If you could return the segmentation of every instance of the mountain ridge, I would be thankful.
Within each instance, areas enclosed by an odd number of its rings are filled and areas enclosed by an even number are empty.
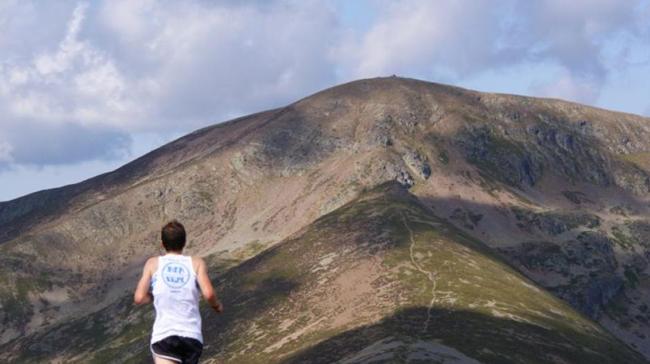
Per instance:
[[[154,163],[156,155],[169,153],[168,149],[178,144],[194,137],[200,137],[211,131],[229,126],[237,122],[282,111],[290,107],[317,97],[330,97],[334,93],[357,85],[364,82],[372,81],[374,79],[367,79],[353,81],[328,88],[296,101],[284,107],[258,112],[201,128],[174,140],[116,169],[79,182],[55,188],[38,191],[7,201],[0,201],[0,217],[6,216],[8,211],[18,203],[25,200],[38,199],[48,199],[52,194],[61,193],[65,196],[89,192],[95,183],[107,184],[113,179],[119,180],[122,175],[133,175],[141,168],[146,169],[150,163]],[[511,99],[521,102],[528,102],[538,100],[564,105],[570,105],[579,108],[608,113],[615,115],[626,115],[633,118],[648,119],[639,115],[609,110],[554,98],[543,98],[502,93],[492,93],[495,97]],[[488,93],[474,91],[469,89],[443,84],[412,79],[390,77],[399,80],[424,84],[429,87],[434,87],[448,92],[453,91],[459,94],[466,94],[480,99],[480,95]],[[6,237],[0,237],[0,243],[6,241]],[[5,217],[0,222],[8,222]],[[273,121],[273,117],[267,121]]]
[[[447,224],[481,242],[504,261],[543,288],[561,298],[644,355],[650,355],[647,305],[650,219],[650,171],[645,163],[650,154],[650,119],[553,100],[484,93],[412,79],[390,78],[356,81],[325,90],[283,107],[200,129],[109,173],[106,181],[75,195],[80,185],[67,186],[68,211],[45,201],[49,209],[18,217],[15,212],[37,208],[29,201],[39,195],[0,203],[0,264],[0,319],[6,324],[0,333],[0,343],[32,337],[81,317],[93,321],[122,301],[146,256],[157,254],[158,226],[171,217],[182,219],[191,235],[188,253],[221,257],[232,270],[304,229],[310,229],[323,217],[385,182],[396,181]]]

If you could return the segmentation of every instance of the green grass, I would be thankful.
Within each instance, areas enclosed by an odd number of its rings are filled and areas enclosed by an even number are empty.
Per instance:
[[[637,152],[639,153],[619,154],[618,156],[620,159],[633,164],[637,167],[641,169],[646,171],[650,171],[650,152]]]
[[[618,226],[612,226],[611,230],[612,236],[612,240],[624,249],[629,250],[635,246],[639,243],[632,237],[624,231],[624,227],[616,225]]]

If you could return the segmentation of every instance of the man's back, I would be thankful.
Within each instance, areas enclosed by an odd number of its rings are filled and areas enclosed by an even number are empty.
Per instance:
[[[167,254],[158,258],[157,268],[152,276],[151,284],[156,314],[151,341],[153,343],[163,339],[171,334],[193,338],[203,343],[201,328],[201,319],[199,308],[200,291],[196,279],[196,274],[191,257],[177,254]]]

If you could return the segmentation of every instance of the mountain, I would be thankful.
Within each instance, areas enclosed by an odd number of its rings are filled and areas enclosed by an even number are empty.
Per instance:
[[[650,226],[650,119],[556,100],[483,93],[410,79],[393,77],[355,81],[326,90],[289,105],[205,128],[170,143],[117,170],[71,186],[36,193],[0,204],[0,360],[26,362],[142,362],[149,354],[147,344],[153,308],[133,308],[130,296],[145,258],[159,252],[158,231],[166,219],[179,218],[189,231],[188,253],[205,256],[228,311],[221,317],[204,311],[205,362],[339,362],[350,363],[377,362],[647,362],[650,357],[648,270]]]

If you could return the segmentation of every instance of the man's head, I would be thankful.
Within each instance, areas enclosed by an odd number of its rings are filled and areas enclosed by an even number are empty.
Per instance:
[[[182,251],[185,245],[186,241],[186,233],[184,227],[181,223],[176,220],[172,220],[163,226],[161,233],[161,238],[163,246],[166,251]]]

